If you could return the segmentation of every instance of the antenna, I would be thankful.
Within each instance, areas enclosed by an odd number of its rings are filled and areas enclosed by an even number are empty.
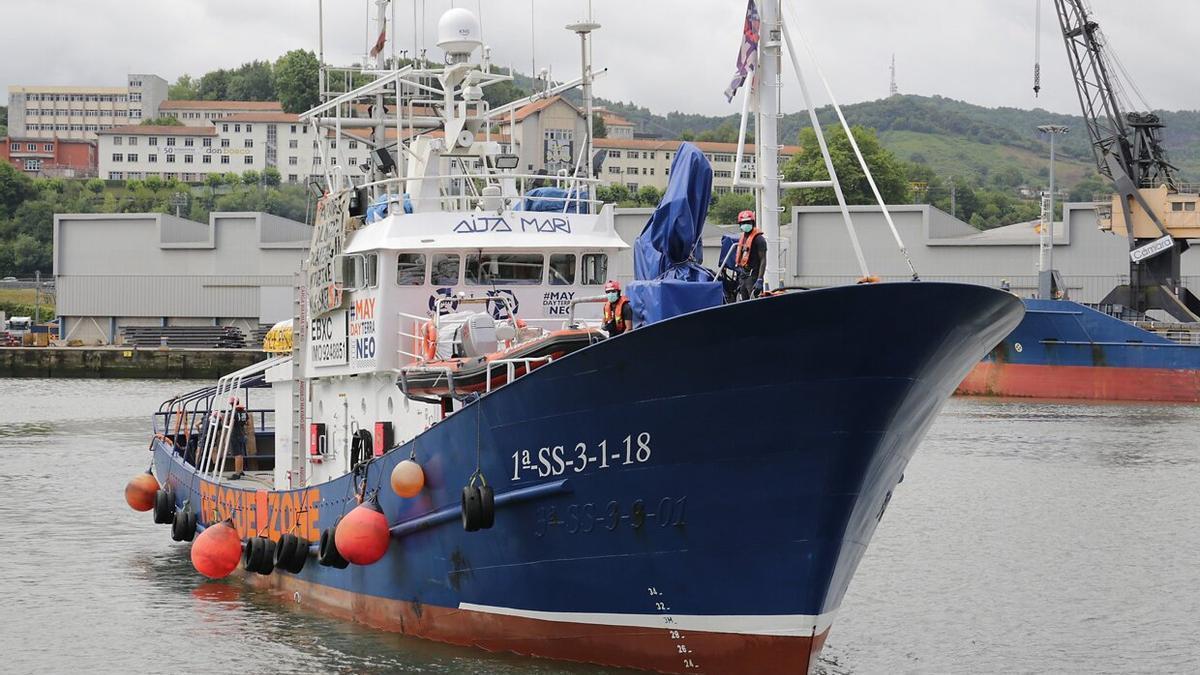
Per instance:
[[[1035,53],[1034,76],[1034,83],[1033,90],[1036,98],[1040,93],[1041,86],[1040,81],[1040,62],[1041,40],[1041,8],[1042,4],[1041,0],[1034,0],[1035,4]]]
[[[890,70],[890,78],[889,97],[893,97],[899,95],[899,91],[896,79],[896,72],[895,55],[893,52],[892,56]]]

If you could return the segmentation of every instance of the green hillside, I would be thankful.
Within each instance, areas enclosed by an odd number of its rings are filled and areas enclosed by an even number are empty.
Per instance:
[[[896,130],[880,132],[880,141],[901,160],[934,168],[940,174],[950,176],[977,177],[981,182],[1016,187],[1026,183],[1031,176],[1045,179],[1048,175],[1048,157],[1029,149],[1008,145],[987,144],[978,141],[921,132]],[[1056,179],[1064,185],[1073,186],[1094,172],[1094,167],[1090,160],[1064,159],[1057,164]]]
[[[879,100],[843,106],[848,122],[877,129],[885,146],[907,162],[922,159],[938,175],[972,177],[980,184],[988,184],[992,175],[1014,168],[1021,172],[1024,183],[1037,184],[1044,182],[1049,152],[1048,142],[1036,131],[1039,124],[1067,124],[1073,131],[1061,139],[1058,149],[1063,162],[1059,170],[1067,188],[1094,173],[1092,155],[1082,117],[1048,112],[1040,109],[989,108],[942,97],[898,96]],[[708,116],[674,112],[659,116],[637,105],[606,102],[607,107],[639,123],[639,131],[669,137],[689,137],[705,140],[734,140],[737,128],[738,115]],[[1167,127],[1164,137],[1170,159],[1179,167],[1184,181],[1200,181],[1200,111],[1160,112]],[[806,112],[786,114],[779,125],[782,139],[794,143],[801,129],[809,126]],[[818,111],[823,125],[837,125],[837,119],[830,107]]]

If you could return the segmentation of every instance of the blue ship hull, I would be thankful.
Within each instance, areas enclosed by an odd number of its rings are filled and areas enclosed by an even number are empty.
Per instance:
[[[248,575],[281,591],[371,625],[438,640],[526,654],[669,672],[806,672],[819,652],[848,584],[918,442],[967,370],[1020,321],[1022,305],[1009,294],[974,285],[909,283],[836,288],[777,296],[696,312],[642,328],[572,354],[487,395],[369,465],[367,490],[377,489],[394,538],[386,556],[375,565],[337,570],[310,559],[299,574]],[[155,443],[155,474],[175,489],[177,503],[203,504],[202,523],[232,514],[243,536],[296,531],[312,537],[356,505],[351,475],[303,490],[255,493],[206,483],[165,444]],[[459,493],[478,464],[497,494],[496,525],[491,530],[465,532],[458,518]],[[426,471],[427,485],[419,497],[402,500],[388,489],[388,474],[413,452]]]
[[[959,393],[977,395],[1020,396],[1029,397],[1200,402],[1200,345],[1182,344],[1069,300],[1024,300],[1027,312],[1021,323],[978,364],[959,387]]]

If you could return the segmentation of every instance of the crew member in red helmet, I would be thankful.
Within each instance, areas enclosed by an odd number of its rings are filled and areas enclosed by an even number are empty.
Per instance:
[[[633,312],[628,300],[623,294],[620,284],[614,280],[609,280],[605,285],[606,300],[603,310],[603,323],[602,328],[612,337],[633,329]]]
[[[740,301],[757,297],[762,293],[764,286],[764,278],[768,247],[766,238],[756,225],[755,213],[749,209],[738,213],[737,221],[741,234],[736,250],[735,263],[739,278],[736,299]]]

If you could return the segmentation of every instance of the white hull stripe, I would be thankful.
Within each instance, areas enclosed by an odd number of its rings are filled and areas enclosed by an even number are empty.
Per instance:
[[[660,613],[648,614],[561,612],[531,610],[464,603],[460,603],[459,609],[469,611],[557,622],[664,629],[677,629],[707,632],[790,637],[807,637],[825,632],[832,624],[836,610],[816,616],[810,615],[695,615]]]

